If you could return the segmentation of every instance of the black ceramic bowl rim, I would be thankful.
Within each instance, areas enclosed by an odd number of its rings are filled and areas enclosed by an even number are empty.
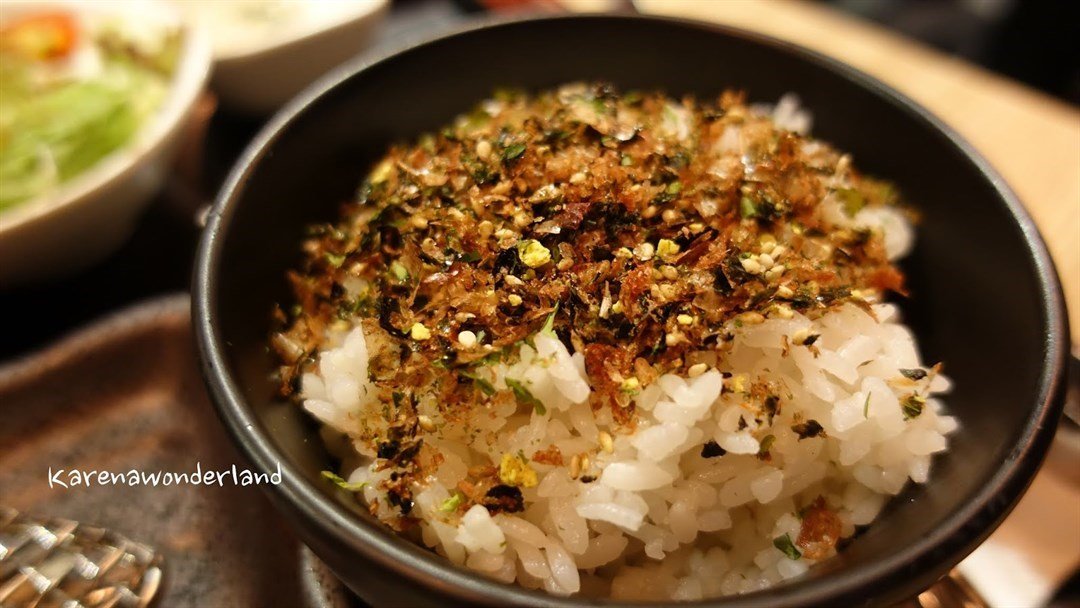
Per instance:
[[[269,486],[274,498],[294,506],[316,529],[362,556],[420,585],[436,586],[462,601],[496,605],[596,606],[597,600],[557,597],[493,581],[454,565],[434,553],[410,551],[409,541],[380,534],[305,478],[275,447],[229,372],[216,314],[219,261],[238,197],[254,167],[273,146],[280,132],[329,90],[373,66],[437,40],[466,36],[475,31],[532,21],[571,20],[653,20],[745,39],[783,51],[832,71],[870,91],[942,134],[978,168],[986,180],[991,184],[1021,230],[1040,283],[1037,298],[1047,321],[1042,372],[1029,418],[1009,456],[975,498],[919,540],[873,562],[860,564],[821,578],[792,581],[763,591],[675,605],[716,605],[746,607],[824,605],[843,597],[873,602],[885,590],[905,587],[908,578],[896,575],[916,563],[918,571],[943,573],[981,543],[1010,511],[1035,476],[1052,438],[1063,402],[1067,326],[1062,291],[1050,255],[1030,216],[1003,179],[975,149],[952,129],[914,101],[876,79],[841,62],[799,46],[745,30],[686,19],[646,16],[601,14],[487,20],[372,57],[363,55],[337,68],[304,91],[269,121],[236,163],[209,214],[198,249],[193,280],[193,321],[205,379],[222,420],[243,453],[260,469],[271,470],[280,462],[283,478],[281,485]]]

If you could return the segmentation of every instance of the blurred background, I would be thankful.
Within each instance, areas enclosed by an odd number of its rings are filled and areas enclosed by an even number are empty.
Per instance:
[[[873,22],[931,46],[951,56],[967,60],[1075,104],[1080,100],[1080,3],[1039,0],[829,0],[826,4],[841,11]]]

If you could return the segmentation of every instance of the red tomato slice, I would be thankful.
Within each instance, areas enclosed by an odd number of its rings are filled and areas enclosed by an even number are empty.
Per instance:
[[[0,29],[0,48],[6,51],[14,52],[32,59],[57,59],[68,55],[75,47],[80,33],[78,22],[71,14],[59,12],[39,13],[20,18]]]

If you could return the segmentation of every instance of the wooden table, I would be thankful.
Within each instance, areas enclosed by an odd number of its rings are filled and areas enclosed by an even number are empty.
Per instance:
[[[827,6],[789,0],[635,0],[641,12],[695,18],[753,30],[813,49],[871,74],[918,101],[961,133],[1000,171],[1033,216],[1050,249],[1063,283],[1072,325],[1073,342],[1080,345],[1080,112],[1074,107],[961,60],[955,59],[876,25],[835,11]]]

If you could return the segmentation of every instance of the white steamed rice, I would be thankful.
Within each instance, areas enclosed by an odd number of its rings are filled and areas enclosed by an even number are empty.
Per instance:
[[[932,454],[946,450],[946,435],[958,427],[936,398],[928,398],[922,415],[906,421],[899,400],[911,387],[896,386],[901,370],[921,367],[914,339],[891,304],[873,304],[874,316],[851,304],[813,321],[796,313],[792,319],[773,319],[737,330],[730,354],[694,379],[665,374],[637,395],[638,426],[633,435],[621,434],[605,409],[594,414],[587,402],[590,389],[581,355],[570,355],[559,340],[542,334],[535,337],[536,349],[523,345],[518,363],[494,366],[484,371],[499,389],[507,376],[521,381],[545,405],[546,415],[514,408],[477,412],[471,421],[476,439],[446,435],[433,443],[447,457],[427,486],[416,490],[414,516],[420,517],[423,542],[452,561],[501,580],[562,595],[583,592],[626,599],[690,599],[753,591],[802,574],[815,561],[788,559],[771,541],[786,533],[794,540],[799,534],[798,508],[820,495],[839,509],[845,538],[874,519],[881,507],[909,481],[927,482]],[[591,453],[592,484],[572,479],[566,467],[532,463],[541,483],[524,491],[526,510],[513,515],[491,515],[481,506],[474,506],[460,519],[439,509],[471,465],[498,464],[502,453],[531,455],[553,444],[564,454]],[[305,408],[327,425],[345,433],[356,430],[354,420],[366,405],[367,354],[363,333],[356,327],[320,355],[318,372],[303,377]],[[741,406],[743,395],[722,390],[722,371],[775,382],[785,387],[780,413],[772,420],[771,463],[757,458],[759,421]],[[800,440],[790,428],[797,417],[819,421],[827,436]],[[807,347],[793,346],[783,356],[784,335],[790,345],[801,331],[819,334],[816,358]],[[381,475],[365,465],[349,472],[349,482],[378,481]],[[702,444],[713,439],[728,452],[721,458],[702,458]],[[947,391],[950,382],[938,374],[928,386],[932,394]],[[613,436],[610,453],[601,445],[601,431]],[[370,502],[380,494],[373,482],[363,496]]]

